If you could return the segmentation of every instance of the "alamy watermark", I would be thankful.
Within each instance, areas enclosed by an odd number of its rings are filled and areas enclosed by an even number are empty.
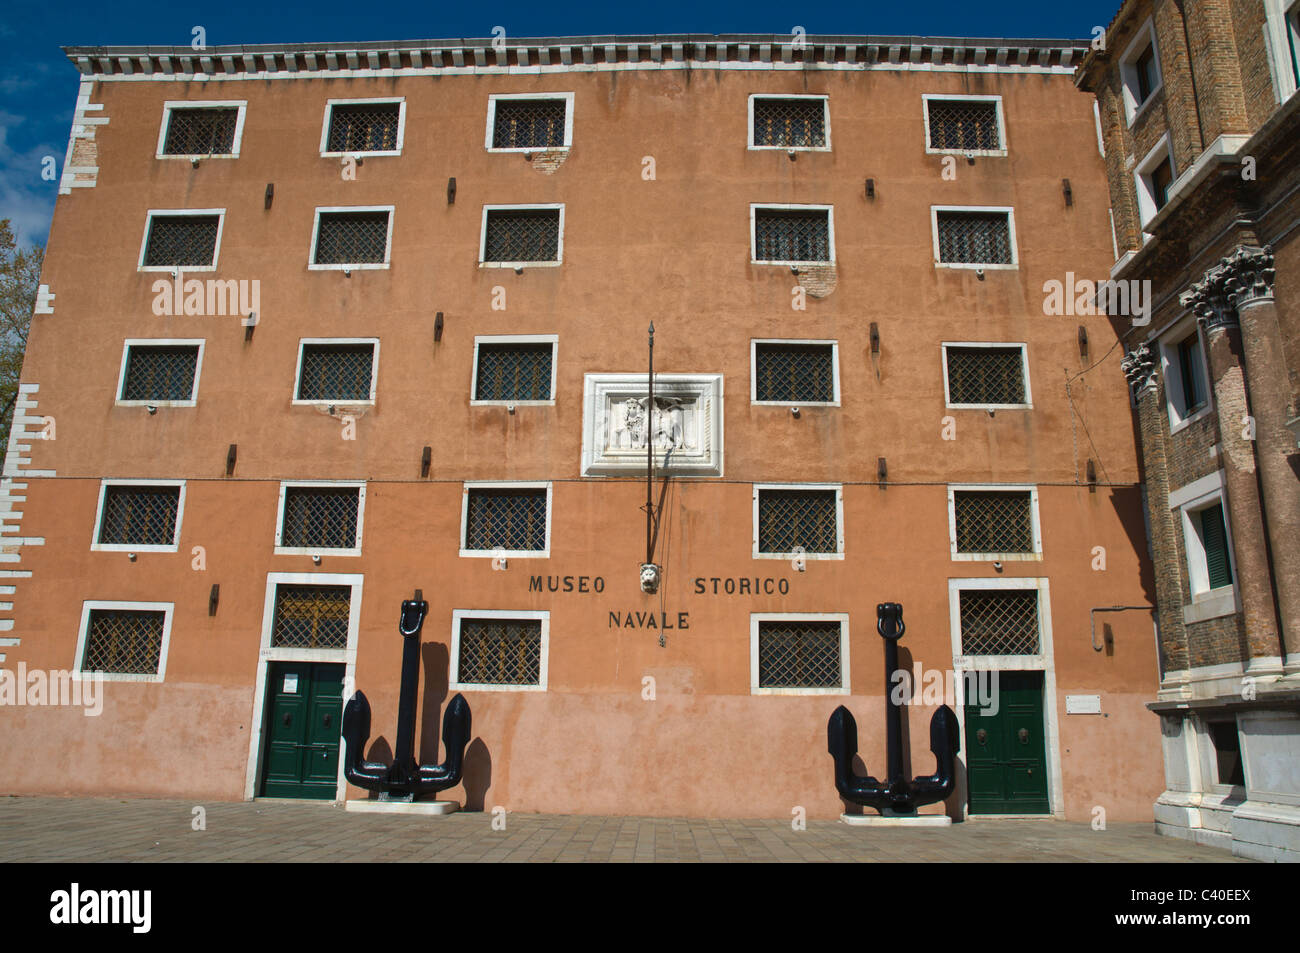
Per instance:
[[[900,668],[891,674],[890,702],[897,705],[918,704],[934,707],[944,704],[955,707],[960,701],[968,708],[976,708],[983,717],[995,716],[999,710],[999,680],[997,671],[970,671],[956,672],[952,670],[924,669],[920,662],[915,662],[912,671]]]
[[[65,670],[28,670],[25,662],[19,662],[16,670],[0,669],[0,706],[65,707],[84,707],[83,714],[88,717],[99,716],[103,710],[103,673],[75,673]]]
[[[1043,283],[1043,314],[1050,316],[1098,315],[1131,316],[1133,326],[1144,326],[1150,323],[1152,306],[1152,282],[1148,279],[1094,281],[1090,279],[1077,279],[1074,272],[1066,271],[1064,281],[1051,279]]]
[[[153,282],[151,289],[154,293],[152,312],[159,316],[211,316],[240,315],[245,325],[255,325],[260,311],[260,279],[185,279],[182,270],[177,269],[170,280],[161,278]]]

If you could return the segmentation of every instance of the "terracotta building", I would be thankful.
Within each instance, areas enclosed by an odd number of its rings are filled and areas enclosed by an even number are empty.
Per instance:
[[[1297,396],[1300,392],[1300,188],[1299,5],[1292,0],[1234,4],[1217,0],[1126,2],[1078,71],[1079,86],[1096,94],[1104,134],[1118,257],[1110,275],[1118,282],[1148,282],[1152,313],[1123,329],[1126,370],[1138,404],[1149,521],[1156,570],[1162,673],[1156,711],[1163,727],[1166,789],[1155,804],[1158,829],[1263,859],[1300,859],[1300,462]]]
[[[937,705],[951,704],[961,723],[958,793],[929,809],[952,815],[1050,814],[1077,820],[1149,820],[1161,787],[1159,726],[1146,709],[1159,678],[1135,423],[1112,319],[1084,308],[1052,313],[1047,285],[1106,273],[1114,259],[1106,166],[1092,98],[1072,81],[1087,42],[846,37],[672,36],[162,49],[68,49],[82,79],[5,472],[5,672],[103,674],[101,713],[35,701],[0,709],[0,771],[6,791],[211,798],[367,796],[343,781],[338,728],[342,700],[363,688],[374,709],[373,760],[391,756],[401,653],[398,604],[418,589],[429,605],[422,646],[419,756],[437,761],[440,710],[463,693],[474,715],[463,783],[449,794],[475,810],[832,818],[842,813],[827,749],[827,717],[842,703],[856,715],[865,768],[884,774],[886,683],[876,604],[904,604],[903,667],[917,676],[906,731],[911,775],[932,771],[926,726]],[[645,593],[647,441],[654,457],[656,593]],[[654,322],[655,404],[647,401],[648,326]]]

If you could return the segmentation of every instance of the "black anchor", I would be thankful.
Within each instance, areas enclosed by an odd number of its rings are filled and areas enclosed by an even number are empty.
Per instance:
[[[471,735],[471,712],[468,704],[459,692],[451,701],[444,712],[442,737],[446,760],[440,765],[417,765],[413,756],[420,633],[429,606],[424,600],[407,600],[402,603],[399,630],[404,640],[395,753],[392,765],[363,761],[364,748],[370,734],[371,708],[364,694],[359,689],[344,707],[342,733],[345,744],[345,776],[350,783],[366,789],[413,797],[453,787],[461,781],[464,750]]]
[[[894,695],[894,674],[898,669],[898,643],[905,631],[901,604],[885,603],[877,606],[878,618],[877,628],[885,643],[886,692],[888,699],[886,720],[888,777],[884,783],[870,776],[859,776],[852,771],[852,760],[858,751],[857,728],[853,715],[843,705],[835,709],[828,722],[828,750],[834,760],[836,788],[844,800],[900,814],[914,814],[917,807],[946,799],[955,788],[955,756],[959,746],[959,729],[955,713],[945,704],[935,712],[930,725],[930,749],[937,759],[935,774],[907,780],[903,773],[901,702]]]

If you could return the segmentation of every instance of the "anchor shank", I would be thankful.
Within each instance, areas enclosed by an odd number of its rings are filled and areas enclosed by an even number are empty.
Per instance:
[[[416,704],[418,687],[420,638],[418,628],[415,633],[403,636],[403,655],[401,673],[398,719],[394,758],[394,768],[406,774],[413,773],[415,769],[414,752],[414,738],[416,714]]]
[[[886,702],[888,783],[893,784],[903,779],[902,725],[900,704],[896,703],[894,696],[895,686],[895,674],[898,669],[898,640],[893,638],[885,638]]]

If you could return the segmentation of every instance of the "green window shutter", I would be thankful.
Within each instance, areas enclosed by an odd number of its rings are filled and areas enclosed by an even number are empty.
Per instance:
[[[1217,504],[1200,512],[1201,535],[1205,550],[1209,587],[1213,589],[1231,585],[1232,580],[1222,505]]]

